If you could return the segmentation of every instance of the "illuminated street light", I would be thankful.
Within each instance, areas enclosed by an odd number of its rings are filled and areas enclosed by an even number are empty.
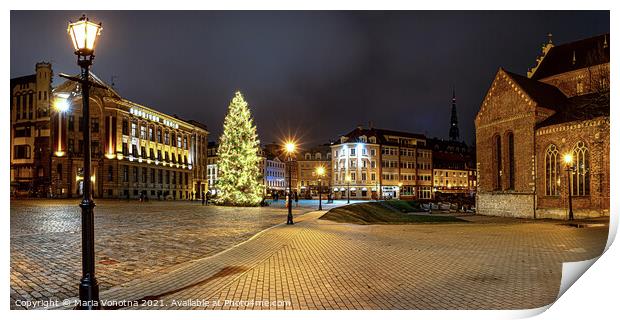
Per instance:
[[[322,210],[322,201],[321,196],[322,182],[321,178],[325,175],[325,168],[322,166],[320,166],[316,168],[316,172],[318,179],[318,185],[319,205],[319,210]]]
[[[287,160],[289,169],[288,190],[289,188],[288,196],[288,200],[287,202],[288,206],[287,225],[291,225],[295,223],[293,222],[292,207],[292,195],[293,197],[291,180],[292,172],[292,156],[296,149],[296,144],[291,141],[285,143],[285,151],[287,154]]]
[[[79,292],[80,303],[78,309],[100,309],[99,286],[95,274],[94,218],[94,210],[95,204],[92,197],[92,189],[91,180],[95,180],[91,175],[91,142],[89,100],[89,90],[92,85],[89,79],[89,69],[94,58],[94,52],[98,37],[101,33],[102,25],[91,22],[84,14],[78,21],[68,25],[67,31],[71,39],[77,59],[77,63],[81,69],[81,78],[66,77],[80,83],[82,91],[82,103],[83,153],[84,160],[83,177],[83,198],[80,204],[82,211],[81,217],[82,221],[82,277],[80,281]],[[59,104],[59,108],[65,107]]]
[[[570,221],[574,220],[574,218],[572,206],[572,183],[571,174],[574,169],[573,163],[573,159],[572,154],[568,153],[563,156],[563,159],[566,166],[567,176],[567,180],[568,180],[567,184],[568,194],[568,220]]]

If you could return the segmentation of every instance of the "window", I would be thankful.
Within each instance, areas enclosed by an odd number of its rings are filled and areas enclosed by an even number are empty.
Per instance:
[[[111,165],[109,165],[108,168],[107,181],[111,182],[112,180],[113,182],[113,166]]]
[[[122,134],[124,135],[128,135],[128,121],[125,119],[123,119],[122,124]]]
[[[370,152],[371,156],[376,156],[376,150],[375,149],[371,149]]]
[[[170,134],[167,130],[164,134],[164,144],[168,145],[170,142]]]
[[[553,145],[548,146],[545,153],[545,195],[550,196],[555,196],[559,195],[558,186],[561,172],[559,165],[558,156],[559,152],[556,146],[552,144]]]
[[[75,130],[74,125],[74,117],[73,115],[69,115],[68,118],[68,129],[69,131],[73,131]]]
[[[162,143],[162,132],[160,128],[157,128],[157,141],[158,143]]]
[[[155,170],[156,169],[152,168],[150,170],[150,181],[151,183],[155,183],[156,182],[155,179]]]
[[[129,178],[128,177],[128,167],[127,165],[123,165],[123,182],[128,182]]]
[[[149,148],[149,158],[152,160],[154,160],[154,150],[153,148]]]
[[[355,148],[350,148],[350,154],[351,156],[355,156],[356,155],[355,150]]]
[[[140,155],[142,158],[146,158],[147,154],[146,156],[146,148],[143,146],[140,147],[141,151]]]
[[[153,127],[148,126],[150,127],[148,129],[149,139],[150,141],[154,141],[154,136]]]
[[[91,132],[97,133],[98,131],[99,133],[99,118],[91,118]]]
[[[502,170],[501,144],[501,138],[498,134],[494,138],[494,160],[495,182],[495,190],[501,190],[502,186],[501,180]]]
[[[132,181],[134,182],[138,182],[138,168],[134,166],[133,168],[132,166]]]
[[[147,128],[144,126],[140,126],[140,139],[147,139]]]
[[[133,137],[137,137],[137,124],[132,122],[131,125],[131,136]]]
[[[367,176],[365,172],[362,172],[361,175],[361,179],[362,181],[366,181]]]
[[[588,196],[590,192],[589,151],[585,144],[580,141],[576,145],[573,149],[573,159],[574,171],[571,172],[572,176],[572,194],[576,196]]]
[[[62,180],[63,169],[62,164],[58,164],[57,166],[57,170],[55,171],[57,171],[58,179],[61,180]]]
[[[128,151],[128,144],[124,142],[123,144],[122,142],[122,152],[124,156],[128,156],[129,152]]]
[[[161,150],[157,150],[157,159],[158,161],[162,161],[162,154]],[[161,179],[160,180],[161,182]]]
[[[371,180],[374,181],[376,180],[376,173],[371,173]]]
[[[158,176],[158,181],[159,183],[163,183],[163,170],[161,169],[159,169]]]
[[[510,190],[514,190],[515,186],[515,179],[514,174],[515,176],[514,151],[514,135],[511,131],[508,135],[508,162],[509,168],[508,175],[509,173],[508,180],[508,189]]]
[[[28,126],[24,127],[19,127],[15,128],[14,135],[14,137],[30,137],[31,135],[31,128]]]
[[[182,138],[179,134],[179,136],[177,136],[177,147],[180,148],[182,147]]]
[[[138,149],[136,144],[132,144],[132,151],[131,149],[132,155],[135,158],[139,157],[138,156]]]
[[[142,183],[147,183],[147,168],[141,168],[142,174]]]
[[[355,181],[356,179],[356,173],[354,172],[352,172],[350,173],[351,181]]]

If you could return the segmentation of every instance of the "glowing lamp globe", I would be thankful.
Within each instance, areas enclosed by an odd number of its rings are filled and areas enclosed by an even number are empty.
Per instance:
[[[291,153],[293,153],[295,151],[296,147],[294,143],[290,142],[289,142],[285,144],[285,148],[286,152]]]
[[[323,167],[317,167],[316,172],[318,176],[323,176],[325,173],[325,168]]]
[[[71,38],[76,55],[86,56],[93,55],[98,36],[100,35],[102,28],[101,23],[97,24],[89,21],[89,19],[84,15],[76,22],[70,23],[67,30]]]
[[[563,159],[565,163],[565,164],[570,165],[572,164],[573,160],[573,158],[571,154],[565,154],[563,158]]]
[[[59,112],[66,112],[69,108],[69,104],[67,99],[63,98],[56,98],[54,102],[54,108]]]

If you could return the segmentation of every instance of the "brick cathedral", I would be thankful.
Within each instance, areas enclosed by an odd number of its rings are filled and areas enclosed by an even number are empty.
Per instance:
[[[542,54],[537,58],[536,65],[524,76],[499,68],[483,101],[475,120],[476,130],[478,182],[477,199],[477,211],[481,214],[517,217],[567,219],[569,188],[572,195],[575,218],[595,217],[609,215],[610,197],[610,112],[609,98],[610,85],[610,42],[609,33],[590,38],[555,46],[549,34],[548,42],[542,46]],[[567,164],[564,160],[568,154],[573,160]]]

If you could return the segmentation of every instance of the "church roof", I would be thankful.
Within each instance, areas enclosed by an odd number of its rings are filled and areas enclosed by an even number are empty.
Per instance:
[[[611,62],[610,61],[610,48],[609,44],[610,40],[609,33],[565,44],[552,47],[544,57],[539,66],[532,76],[532,79],[541,79],[555,75],[587,67]]]
[[[594,93],[585,95],[572,97],[567,100],[563,107],[554,114],[536,125],[536,129],[567,122],[588,120],[603,116],[609,117],[610,113],[609,100],[609,95],[605,96],[605,93]]]
[[[541,106],[547,108],[554,110],[558,110],[567,102],[567,97],[557,88],[551,85],[535,80],[504,70],[525,92],[532,99]]]

